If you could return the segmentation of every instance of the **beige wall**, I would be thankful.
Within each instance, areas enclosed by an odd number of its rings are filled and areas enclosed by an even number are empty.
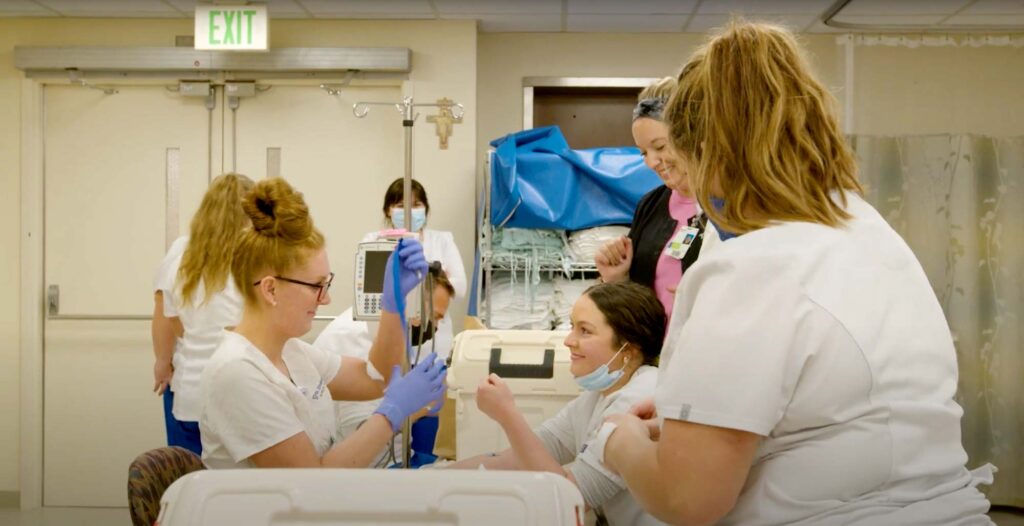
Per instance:
[[[864,134],[883,135],[970,133],[997,136],[1023,135],[1024,129],[1024,48],[1000,47],[961,48],[947,47],[914,48],[873,46],[855,49],[855,132]]]
[[[480,110],[478,129],[478,143],[483,151],[489,141],[520,129],[522,125],[522,78],[534,76],[580,77],[661,77],[675,74],[704,39],[702,34],[665,34],[493,33],[479,35],[478,64],[478,99]],[[842,84],[841,69],[833,37],[816,35],[803,38],[815,67],[824,82],[837,90]],[[484,151],[478,153],[479,166],[483,166]]]
[[[16,491],[18,486],[19,402],[19,334],[20,210],[19,164],[20,160],[20,115],[19,80],[10,73],[13,68],[13,57],[10,52],[11,36],[5,25],[0,21],[0,287],[6,292],[0,296],[0,492]]]
[[[272,47],[317,47],[370,46],[407,47],[413,50],[413,68],[407,90],[420,102],[431,102],[446,96],[464,104],[467,113],[463,124],[457,125],[448,150],[439,151],[433,126],[425,122],[425,117],[435,112],[424,108],[415,130],[414,173],[431,192],[433,228],[452,231],[470,269],[473,243],[473,185],[476,119],[477,33],[474,21],[273,21],[270,39]],[[19,490],[19,351],[20,199],[21,72],[13,68],[13,46],[22,46],[172,46],[175,35],[190,35],[193,29],[191,20],[0,19],[0,248],[0,284],[7,293],[0,295],[0,493]],[[461,326],[464,301],[455,307],[457,326]],[[395,114],[395,134],[402,134],[400,118]],[[379,174],[391,178],[402,174]]]
[[[272,47],[325,46],[405,46],[414,50],[412,85],[417,100],[423,102],[446,96],[466,104],[466,122],[457,126],[448,151],[438,151],[432,127],[424,124],[425,110],[416,128],[415,171],[431,191],[433,227],[454,231],[469,273],[472,268],[474,190],[472,183],[475,163],[481,160],[486,142],[521,128],[523,76],[600,76],[655,77],[673,74],[702,39],[701,35],[575,34],[477,34],[473,22],[305,21],[274,21],[271,38]],[[860,47],[856,48],[855,133],[902,134],[965,132],[999,135],[1024,135],[1024,98],[1019,95],[1024,82],[1024,49],[987,47],[978,49]],[[0,19],[0,281],[0,338],[0,492],[18,490],[19,352],[20,199],[19,192],[21,73],[13,68],[12,48],[16,45],[172,46],[174,35],[192,33],[190,20],[80,20]],[[841,98],[843,79],[842,51],[831,34],[804,37],[814,66],[823,81]]]
[[[1007,47],[955,48],[860,47],[855,47],[854,102],[854,132],[861,134],[905,134],[972,133],[995,135],[1024,135],[1024,97],[1020,96],[1024,80],[1024,49]],[[522,77],[534,76],[657,77],[674,74],[692,51],[703,41],[703,36],[684,34],[518,34],[480,34],[478,56],[480,118],[477,141],[483,151],[488,141],[522,128]],[[821,81],[833,91],[842,108],[844,93],[844,47],[837,44],[837,35],[804,35],[800,38]],[[484,159],[482,152],[478,154],[478,164]]]

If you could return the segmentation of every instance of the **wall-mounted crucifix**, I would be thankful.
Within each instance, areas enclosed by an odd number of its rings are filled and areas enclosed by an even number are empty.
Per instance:
[[[455,116],[452,111],[453,100],[447,98],[443,98],[436,101],[439,108],[439,114],[427,117],[426,121],[435,124],[436,134],[439,138],[439,145],[440,149],[448,149],[448,139],[453,133],[453,128],[455,124],[462,123],[463,117],[462,115]]]

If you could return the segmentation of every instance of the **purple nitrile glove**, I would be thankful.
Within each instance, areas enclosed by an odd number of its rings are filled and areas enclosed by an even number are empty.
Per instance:
[[[438,416],[442,409],[446,399],[447,389],[444,385],[437,399],[434,400],[435,404],[434,408],[428,411],[428,416]],[[442,370],[446,379],[447,366],[442,366]]]
[[[399,309],[397,300],[395,296],[394,285],[393,266],[397,258],[400,264],[400,293],[403,300],[422,280],[428,272],[428,265],[423,252],[422,246],[417,240],[405,238],[400,240],[395,250],[389,258],[385,268],[382,298],[382,308],[386,311],[392,313],[398,313]]]
[[[400,375],[400,367],[396,364],[393,369],[391,378],[380,405],[374,412],[385,417],[391,425],[393,432],[398,432],[404,420],[442,395],[445,389],[444,382],[446,375],[446,369],[442,362],[436,362],[436,353],[430,353],[404,376]]]

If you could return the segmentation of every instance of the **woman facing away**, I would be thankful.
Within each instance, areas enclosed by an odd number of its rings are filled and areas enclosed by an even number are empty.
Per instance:
[[[221,339],[224,329],[238,324],[242,311],[242,297],[231,276],[230,267],[237,240],[250,222],[242,207],[243,196],[253,188],[253,182],[244,175],[230,173],[219,176],[212,181],[191,223],[189,236],[179,238],[172,245],[160,266],[156,280],[152,334],[156,360],[154,366],[154,391],[164,396],[166,428],[169,446],[182,446],[201,456],[199,385],[201,374]]]
[[[768,24],[733,22],[698,50],[679,76],[679,87],[667,105],[666,115],[675,149],[691,161],[690,179],[694,192],[725,241],[691,268],[678,293],[663,352],[655,398],[625,415],[612,415],[600,430],[595,446],[606,467],[624,478],[632,495],[654,516],[675,524],[812,525],[988,525],[988,502],[975,486],[992,480],[991,466],[969,473],[960,430],[961,407],[955,402],[958,368],[950,330],[926,275],[908,245],[862,197],[853,154],[840,131],[831,95],[813,76],[792,33]]]

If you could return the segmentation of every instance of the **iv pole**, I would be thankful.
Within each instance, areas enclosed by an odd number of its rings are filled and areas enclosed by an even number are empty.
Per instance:
[[[357,118],[365,118],[370,110],[370,106],[393,106],[403,117],[402,123],[404,131],[404,165],[403,202],[404,224],[409,228],[412,224],[411,214],[412,206],[412,127],[419,114],[414,112],[415,107],[437,107],[450,109],[454,118],[461,118],[464,113],[464,107],[458,103],[447,104],[433,103],[414,103],[412,96],[405,96],[400,103],[378,102],[358,102],[353,105],[352,114]],[[411,416],[403,422],[402,431],[403,469],[409,469],[411,457]],[[433,290],[427,290],[427,284],[433,280],[425,279],[420,284],[420,318],[421,328],[425,328],[427,320],[432,316],[432,305],[429,312],[425,312],[423,308],[423,301],[428,298],[432,299]],[[404,348],[401,367],[402,375],[407,374],[410,368],[410,357]],[[416,353],[418,357],[422,346],[422,335],[419,348]]]

